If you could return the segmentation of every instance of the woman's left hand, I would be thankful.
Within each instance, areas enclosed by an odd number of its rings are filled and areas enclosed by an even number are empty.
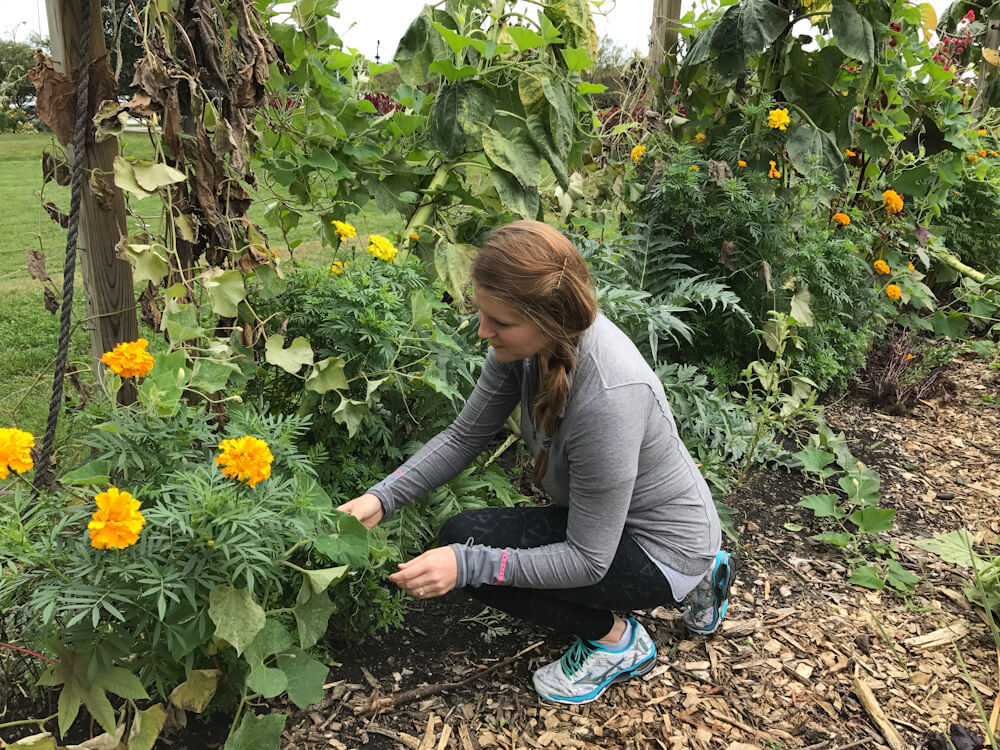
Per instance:
[[[399,563],[399,572],[390,575],[388,579],[412,596],[422,599],[444,595],[455,587],[457,580],[457,563],[454,551],[449,547],[441,547],[430,550],[407,562]]]

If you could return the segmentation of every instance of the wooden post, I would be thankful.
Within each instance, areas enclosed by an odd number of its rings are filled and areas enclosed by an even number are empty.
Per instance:
[[[666,59],[668,54],[675,54],[678,40],[678,29],[680,24],[681,8],[681,0],[654,0],[650,37],[649,63],[650,67],[650,78],[660,81],[660,67]]]
[[[116,246],[126,230],[124,196],[113,184],[113,162],[118,153],[117,141],[112,138],[100,143],[89,140],[85,153],[85,168],[91,180],[98,175],[109,188],[109,197],[102,206],[88,182],[83,190],[79,241],[80,259],[91,343],[92,365],[97,379],[103,378],[102,355],[119,343],[138,339],[138,324],[131,264],[116,255]],[[46,0],[53,68],[74,80],[79,69],[80,27],[80,0]],[[91,3],[90,46],[89,64],[101,60],[107,53],[103,29],[101,0],[82,0]],[[134,401],[134,390],[124,387],[120,396]],[[89,101],[92,114],[102,102]],[[70,143],[66,148],[71,160],[74,156]]]
[[[987,102],[986,91],[989,77],[998,75],[997,71],[993,70],[991,65],[984,60],[980,61],[977,77],[977,96],[973,104],[972,113],[975,118],[982,118],[990,108]],[[983,47],[995,51],[1000,47],[1000,19],[987,19],[987,30]]]

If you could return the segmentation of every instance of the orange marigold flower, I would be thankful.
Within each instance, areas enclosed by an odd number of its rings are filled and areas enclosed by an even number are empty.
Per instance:
[[[992,150],[988,153],[993,157],[997,157],[1000,156],[1000,153],[994,150]]]
[[[842,226],[850,225],[851,221],[850,217],[846,214],[841,212],[837,212],[832,216],[833,221]]]
[[[978,129],[977,132],[980,135],[985,135],[987,134],[987,130],[985,129]]]
[[[908,363],[913,360],[913,354],[911,353],[907,353],[904,357],[904,361]]]
[[[988,152],[984,149],[979,149],[979,153],[978,151],[980,157],[986,157]]]
[[[746,161],[741,159],[742,160],[738,160],[737,165],[738,163],[738,167],[744,167],[748,166]]]
[[[98,494],[95,498],[98,508],[94,513],[88,527],[90,531],[91,545],[98,549],[123,549],[136,543],[140,533],[146,522],[140,511],[140,502],[129,493],[113,487],[106,492]]]
[[[141,338],[136,341],[118,344],[112,351],[105,353],[102,357],[102,362],[108,366],[114,373],[124,378],[143,377],[151,371],[155,362],[154,357],[145,350],[149,344],[148,340]]]
[[[251,436],[225,440],[218,446],[222,454],[215,459],[225,477],[244,482],[252,488],[259,482],[270,477],[273,456],[266,442]]]
[[[848,147],[845,151],[845,156],[850,157],[855,157],[856,153]]]
[[[707,136],[703,133],[699,132],[694,137],[695,141],[699,144],[704,144],[707,140]]]
[[[771,160],[769,163],[770,165],[770,169],[768,175],[769,178],[781,178],[781,172],[777,169],[775,160]]]
[[[421,236],[417,233],[413,232],[408,235],[409,240],[414,241],[414,242],[419,241],[420,237]]]
[[[916,269],[915,268],[914,264],[910,263],[908,265],[908,270],[912,271]]]
[[[883,275],[887,275],[891,273],[891,270],[888,264],[884,260],[880,259],[875,261],[873,265],[876,272]]]
[[[644,157],[644,153],[647,148],[646,146],[640,144],[632,148],[630,156],[633,162],[638,163],[642,161]]]
[[[891,299],[896,300],[901,299],[901,290],[899,286],[895,284],[890,284],[885,287],[885,292]]]
[[[897,214],[902,211],[904,203],[903,196],[894,190],[890,189],[883,192],[882,195],[886,211],[892,214]]]
[[[15,428],[0,428],[0,479],[7,479],[10,469],[22,474],[34,467],[33,460],[31,454],[31,449],[35,444],[34,437],[31,433]]]

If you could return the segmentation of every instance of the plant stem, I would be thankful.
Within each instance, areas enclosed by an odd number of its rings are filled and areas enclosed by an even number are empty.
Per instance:
[[[53,714],[53,715],[40,719],[31,719],[17,720],[0,724],[0,729],[31,724],[37,724],[40,730],[45,726],[43,725],[57,718],[59,714]]]
[[[0,642],[0,647],[4,647],[39,658],[51,664],[55,664],[55,661],[43,655],[30,650],[26,649],[3,642]],[[1,727],[6,725],[0,725]]]

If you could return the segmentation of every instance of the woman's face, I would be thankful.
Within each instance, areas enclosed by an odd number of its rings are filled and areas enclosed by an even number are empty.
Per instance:
[[[479,322],[478,334],[480,338],[488,339],[494,350],[496,358],[501,362],[507,363],[531,357],[545,349],[549,343],[548,339],[537,325],[514,308],[500,301],[492,295],[474,285],[473,290],[473,298],[478,308]]]

